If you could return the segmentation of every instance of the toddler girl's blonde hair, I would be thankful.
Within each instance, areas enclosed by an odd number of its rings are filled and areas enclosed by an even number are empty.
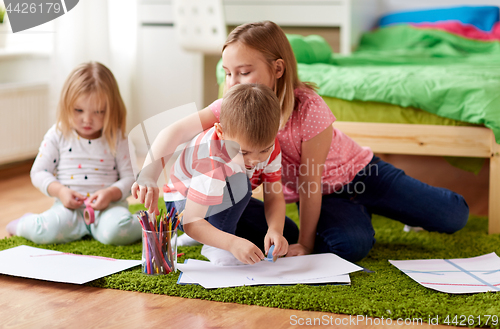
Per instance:
[[[63,87],[57,109],[57,121],[56,127],[67,137],[73,128],[73,124],[74,104],[80,96],[91,97],[93,102],[96,102],[97,108],[103,108],[105,109],[102,133],[108,144],[113,155],[116,155],[116,146],[118,138],[125,138],[124,134],[126,127],[126,109],[120,94],[117,82],[109,69],[101,63],[95,62],[87,62],[79,65],[72,71],[66,80]]]
[[[295,100],[294,89],[301,87],[315,89],[314,85],[310,83],[301,82],[298,77],[296,60],[291,46],[282,29],[276,23],[269,21],[262,21],[264,22],[250,23],[238,26],[230,33],[223,47],[222,52],[228,46],[233,43],[240,42],[245,45],[260,52],[266,60],[272,73],[273,68],[272,63],[281,58],[285,64],[285,69],[281,78],[276,81],[275,92],[281,104],[281,118],[280,129],[285,126],[295,107]]]

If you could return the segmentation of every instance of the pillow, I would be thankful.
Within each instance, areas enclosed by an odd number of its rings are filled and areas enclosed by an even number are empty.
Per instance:
[[[330,58],[332,54],[332,50],[330,46],[322,36],[316,35],[310,35],[305,37],[300,35],[291,34],[287,34],[287,37],[290,43],[295,56],[298,63],[310,64],[315,63],[329,63]]]
[[[461,6],[459,7],[442,8],[434,9],[413,11],[409,11],[394,13],[384,16],[380,19],[379,26],[385,26],[400,23],[418,23],[427,22],[450,21],[459,21],[465,24],[470,24],[475,26],[479,29],[485,31],[491,31],[495,23],[499,21],[499,7],[493,6]]]

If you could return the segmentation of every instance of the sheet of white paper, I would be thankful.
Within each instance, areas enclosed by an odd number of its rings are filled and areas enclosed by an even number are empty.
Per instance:
[[[195,280],[191,278],[185,273],[181,271],[181,272],[178,279],[177,284],[182,284],[180,285],[187,284],[197,284],[199,283]],[[188,260],[190,259],[186,260],[186,261],[190,261]],[[187,264],[186,262],[184,263]]]
[[[196,260],[191,260],[186,264],[178,264],[178,268],[192,280],[198,283],[207,289],[248,285],[271,285],[304,283],[308,284],[317,283],[329,283],[332,277],[357,271],[362,270],[362,268],[343,259],[333,254],[315,254],[313,255],[279,258],[275,263],[265,262],[264,261],[253,265],[229,266],[216,266],[208,262]]]
[[[500,259],[494,252],[486,255],[471,258],[451,259],[439,259],[407,260],[399,261],[389,260],[389,262],[417,282],[422,285],[428,288],[447,293],[452,293],[456,294],[465,293],[474,293],[491,291],[496,292],[500,291]]]
[[[67,283],[82,284],[141,264],[141,260],[120,260],[102,257],[71,254],[50,250],[42,249],[23,245],[6,250],[0,251],[0,273],[3,274],[28,278]]]
[[[288,284],[296,284],[300,283],[305,284],[312,284],[333,283],[347,285],[351,283],[349,274],[341,274],[343,275],[329,276],[330,277],[317,278],[308,280],[304,280],[301,282],[291,282]],[[177,284],[199,284],[198,282],[190,277],[185,273],[190,271],[185,269],[186,272],[181,272]],[[192,259],[188,259],[184,264],[188,265],[188,266],[197,262],[201,262],[200,266],[205,266],[210,267],[214,266],[209,262],[196,260]]]

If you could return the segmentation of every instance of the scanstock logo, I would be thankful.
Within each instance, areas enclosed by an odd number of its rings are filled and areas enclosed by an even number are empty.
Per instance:
[[[72,9],[78,4],[79,0],[4,0],[6,9],[13,33],[19,32],[48,22],[63,15]]]

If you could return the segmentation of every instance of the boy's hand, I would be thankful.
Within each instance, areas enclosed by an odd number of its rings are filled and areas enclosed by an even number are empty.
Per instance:
[[[289,246],[287,257],[294,256],[307,255],[312,253],[312,250],[309,249],[302,245],[298,243],[297,243]]]
[[[80,208],[83,204],[83,203],[86,198],[85,196],[75,191],[68,188],[69,187],[62,186],[59,190],[57,196],[61,202],[66,208],[71,209],[76,209]]]
[[[114,192],[109,188],[99,190],[92,194],[88,199],[90,201],[88,201],[91,207],[96,210],[102,210],[106,209],[113,200],[114,196]]]
[[[238,238],[231,246],[229,251],[240,261],[246,264],[250,264],[251,265],[259,262],[265,258],[262,252],[256,245],[251,242],[247,240],[242,238]]]
[[[264,239],[264,245],[266,253],[267,255],[269,251],[269,248],[273,245],[275,246],[274,249],[272,256],[283,256],[287,254],[289,246],[287,241],[282,234],[276,231],[268,230],[268,231]]]
[[[157,217],[159,214],[158,203],[159,193],[159,189],[156,183],[145,183],[144,185],[140,185],[135,181],[131,189],[132,196],[137,199],[147,208],[149,213],[154,213]]]

